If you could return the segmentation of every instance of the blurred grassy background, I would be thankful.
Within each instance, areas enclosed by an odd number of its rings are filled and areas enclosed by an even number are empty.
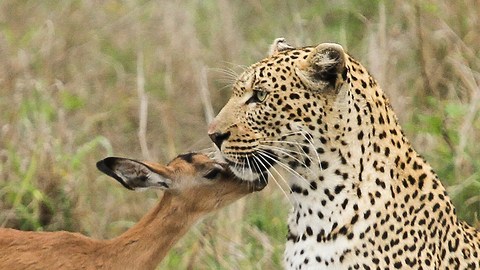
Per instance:
[[[95,162],[109,154],[165,162],[185,151],[202,149],[210,146],[206,133],[206,116],[200,89],[208,88],[216,113],[228,99],[231,73],[264,57],[270,43],[277,37],[285,37],[292,45],[312,45],[327,41],[340,43],[365,64],[380,82],[390,98],[408,136],[416,148],[434,167],[446,185],[461,217],[478,226],[480,210],[480,146],[479,142],[480,62],[480,12],[478,0],[369,1],[257,1],[197,0],[183,1],[107,0],[103,1],[85,0],[1,0],[0,9],[0,226],[31,230],[70,230],[101,238],[113,237],[135,223],[158,200],[155,192],[137,193],[129,192],[95,169]],[[271,185],[263,193],[253,195],[207,218],[195,227],[172,251],[162,264],[160,269],[278,269],[281,264],[289,203],[277,187]]]

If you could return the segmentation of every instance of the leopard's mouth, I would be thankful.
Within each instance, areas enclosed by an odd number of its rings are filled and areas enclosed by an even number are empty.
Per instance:
[[[233,172],[236,177],[244,181],[254,182],[255,181],[265,179],[267,182],[268,178],[268,170],[257,170],[249,168],[243,167],[238,166],[240,165],[229,163],[231,162],[227,162],[229,165],[230,170]]]
[[[251,180],[247,180],[239,176],[235,170],[232,170],[232,166],[227,163],[226,162],[225,158],[220,164],[228,175],[227,179],[232,179],[233,181],[237,181],[247,185],[251,191],[256,192],[256,191],[260,191],[264,189],[268,183],[268,176],[267,172],[262,173],[260,176],[255,179]]]
[[[237,178],[241,181],[246,182],[252,185],[255,191],[259,191],[266,187],[268,183],[268,171],[266,170],[264,171],[254,172],[251,170],[244,169],[246,170],[240,169],[234,165],[229,165],[229,169],[234,175]]]
[[[253,182],[262,182],[266,185],[268,182],[269,169],[277,162],[277,157],[273,152],[269,151],[263,151],[261,154],[254,152],[250,154],[245,154],[238,158],[234,161],[224,156],[223,158],[228,165],[230,169],[236,177],[244,181]]]

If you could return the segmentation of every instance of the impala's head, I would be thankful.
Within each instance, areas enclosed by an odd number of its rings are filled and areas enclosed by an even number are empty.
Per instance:
[[[132,190],[136,190],[150,188],[155,188],[164,190],[171,195],[180,197],[193,202],[204,208],[217,208],[225,205],[245,195],[265,188],[265,183],[260,181],[252,183],[244,182],[235,177],[226,165],[217,162],[202,154],[194,153],[190,153],[179,156],[166,165],[150,162],[143,162],[126,158],[110,157],[97,162],[97,168],[104,173],[114,178],[125,187]]]

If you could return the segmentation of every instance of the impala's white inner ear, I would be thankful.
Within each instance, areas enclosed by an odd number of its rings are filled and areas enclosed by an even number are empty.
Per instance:
[[[119,164],[119,166],[114,169],[115,174],[122,180],[130,187],[136,190],[151,188],[168,189],[172,186],[172,180],[165,177],[153,171],[147,166],[139,162],[131,160],[125,160]]]
[[[171,179],[163,177],[157,173],[153,172],[151,172],[146,175],[148,186],[148,187],[153,188],[168,189],[172,187],[172,185],[173,181]]]

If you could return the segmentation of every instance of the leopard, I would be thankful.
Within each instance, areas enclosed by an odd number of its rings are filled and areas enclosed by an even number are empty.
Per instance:
[[[283,260],[284,269],[480,269],[480,232],[457,217],[454,206],[439,178],[427,161],[415,150],[403,131],[388,99],[378,83],[362,64],[337,43],[323,43],[313,46],[293,47],[280,37],[275,40],[267,57],[245,69],[233,84],[230,98],[208,127],[208,133],[220,155],[237,177],[245,181],[276,179],[285,183],[292,206],[287,222],[288,229]]]

